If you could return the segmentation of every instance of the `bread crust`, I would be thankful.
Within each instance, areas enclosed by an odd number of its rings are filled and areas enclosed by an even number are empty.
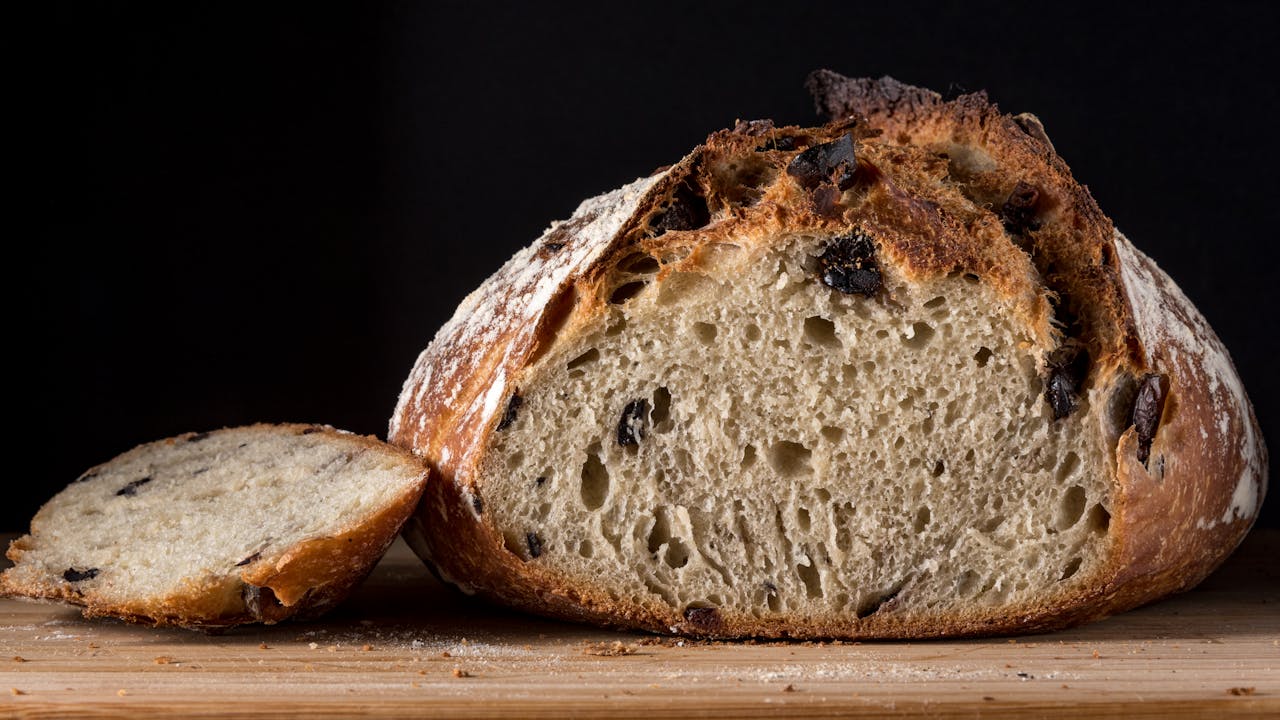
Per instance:
[[[85,617],[112,617],[139,624],[213,630],[249,623],[275,623],[286,619],[315,617],[342,601],[373,569],[416,506],[429,472],[424,466],[420,482],[383,507],[363,517],[350,518],[338,532],[328,536],[312,538],[249,561],[234,572],[188,582],[183,589],[167,596],[124,603],[103,596],[91,587],[79,588],[68,582],[51,582],[43,573],[23,571],[23,555],[37,545],[41,513],[33,521],[32,533],[13,540],[6,555],[16,566],[0,574],[0,596],[59,601],[81,607]],[[368,436],[359,436],[324,425],[302,424],[256,424],[242,429],[297,434],[321,434],[330,441],[358,449],[400,456],[400,460],[415,466],[423,465],[415,455]],[[172,444],[197,435],[188,433],[158,442]],[[129,452],[139,452],[156,443],[149,443]]]
[[[808,83],[829,123],[821,128],[781,128],[759,121],[716,133],[672,168],[590,201],[515,257],[468,298],[417,360],[391,421],[389,439],[423,456],[436,472],[405,532],[412,546],[442,578],[468,591],[541,614],[618,626],[709,636],[900,638],[1024,633],[1065,627],[1125,610],[1196,584],[1234,549],[1253,522],[1266,487],[1266,452],[1253,412],[1225,349],[1195,308],[1157,267],[1120,236],[1054,150],[1041,123],[1033,115],[1005,116],[979,92],[947,102],[935,93],[886,79],[858,81],[820,70]],[[910,280],[922,281],[955,273],[972,273],[1003,295],[1046,352],[1069,340],[1085,344],[1093,364],[1084,390],[1095,407],[1107,407],[1151,374],[1166,378],[1168,392],[1146,465],[1136,459],[1138,439],[1127,417],[1116,418],[1107,441],[1117,449],[1106,562],[1068,589],[1019,606],[975,607],[949,613],[876,613],[860,620],[844,616],[759,618],[722,611],[713,624],[692,621],[666,605],[618,602],[603,588],[575,581],[513,555],[484,514],[480,471],[490,439],[526,373],[549,346],[605,312],[609,276],[621,260],[636,252],[684,259],[664,264],[658,282],[674,270],[696,268],[717,243],[803,231],[841,233],[857,229],[878,240],[878,252]],[[760,157],[767,166],[748,171],[776,172],[798,153],[776,147],[830,142],[851,131],[856,136],[860,183],[834,200],[784,180],[741,203],[741,176],[725,177],[731,159]],[[704,229],[655,233],[653,224],[683,186],[701,191],[713,219]],[[997,209],[1024,181],[1035,184],[1040,225],[1012,236]]]

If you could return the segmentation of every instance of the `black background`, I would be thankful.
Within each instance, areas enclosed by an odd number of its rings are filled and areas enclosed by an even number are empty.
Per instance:
[[[583,199],[674,161],[711,132],[744,117],[808,124],[816,120],[801,82],[814,67],[898,79],[944,91],[986,89],[1006,111],[1038,113],[1059,151],[1116,223],[1180,283],[1230,347],[1265,431],[1275,431],[1280,405],[1274,311],[1277,180],[1277,10],[1270,3],[1161,6],[1153,9],[1050,3],[868,3],[645,6],[634,12],[604,4],[560,7],[427,3],[350,6],[343,9],[211,6],[192,8],[44,4],[29,17],[9,17],[5,114],[20,127],[9,132],[8,175],[22,187],[13,195],[8,253],[11,383],[9,425],[18,429],[19,457],[40,457],[35,470],[10,473],[0,528],[20,529],[42,501],[89,466],[145,441],[189,431],[260,421],[316,421],[381,436],[412,361],[461,298],[510,255]],[[1277,525],[1274,500],[1264,522]]]

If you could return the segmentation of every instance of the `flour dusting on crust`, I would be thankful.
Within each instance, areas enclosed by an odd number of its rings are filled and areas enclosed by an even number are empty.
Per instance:
[[[1168,275],[1117,231],[1114,242],[1120,258],[1121,275],[1144,345],[1147,363],[1161,372],[1173,363],[1181,366],[1185,376],[1204,375],[1208,384],[1208,393],[1213,402],[1211,421],[1203,417],[1197,434],[1203,442],[1233,443],[1231,450],[1245,460],[1228,505],[1219,516],[1215,509],[1198,524],[1202,530],[1240,518],[1250,520],[1255,516],[1264,488],[1263,454],[1254,424],[1248,420],[1250,405],[1236,370],[1225,347],[1204,318]],[[1240,424],[1240,432],[1231,433],[1232,423]]]

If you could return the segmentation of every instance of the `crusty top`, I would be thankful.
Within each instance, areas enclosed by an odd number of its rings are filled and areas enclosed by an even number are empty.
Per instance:
[[[1112,561],[1096,575],[1094,589],[1050,601],[1011,620],[986,619],[946,630],[957,633],[1058,626],[1134,606],[1201,580],[1244,537],[1265,491],[1265,450],[1250,406],[1223,346],[1171,280],[1123,239],[1055,151],[1040,121],[1032,115],[1005,116],[981,92],[946,101],[935,93],[886,79],[853,79],[818,70],[807,83],[828,123],[817,128],[776,127],[769,121],[743,122],[717,133],[671,168],[583,203],[571,220],[554,225],[469,296],[418,359],[391,421],[390,439],[426,457],[440,474],[426,494],[415,526],[440,573],[461,584],[495,588],[506,600],[564,615],[609,620],[609,611],[589,612],[590,588],[548,589],[538,571],[503,551],[501,539],[465,505],[477,501],[476,474],[492,431],[518,406],[521,374],[558,335],[603,312],[616,268],[639,251],[662,261],[659,281],[671,271],[698,264],[720,242],[757,250],[790,233],[864,233],[907,280],[920,281],[956,273],[974,275],[999,293],[1030,330],[1045,374],[1063,372],[1063,357],[1084,358],[1077,392],[1108,418],[1104,428],[1117,453],[1111,527]],[[663,621],[636,616],[629,622],[664,629]]]

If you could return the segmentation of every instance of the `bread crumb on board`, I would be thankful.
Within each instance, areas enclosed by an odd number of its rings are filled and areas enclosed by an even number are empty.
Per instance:
[[[609,657],[631,655],[636,653],[635,648],[616,640],[611,643],[604,641],[592,643],[593,642],[583,641],[582,655],[602,656]]]
[[[1233,687],[1228,689],[1228,693],[1234,696],[1250,696],[1256,694],[1256,687],[1251,686],[1247,687]]]
[[[17,688],[11,687],[10,690],[10,694],[14,696],[25,695],[26,692]]]
[[[458,678],[468,678],[473,677],[471,673],[458,667],[454,667],[452,671],[453,677]]]
[[[154,664],[159,665],[167,665],[173,663],[173,658],[170,656],[158,656],[153,659]]]

